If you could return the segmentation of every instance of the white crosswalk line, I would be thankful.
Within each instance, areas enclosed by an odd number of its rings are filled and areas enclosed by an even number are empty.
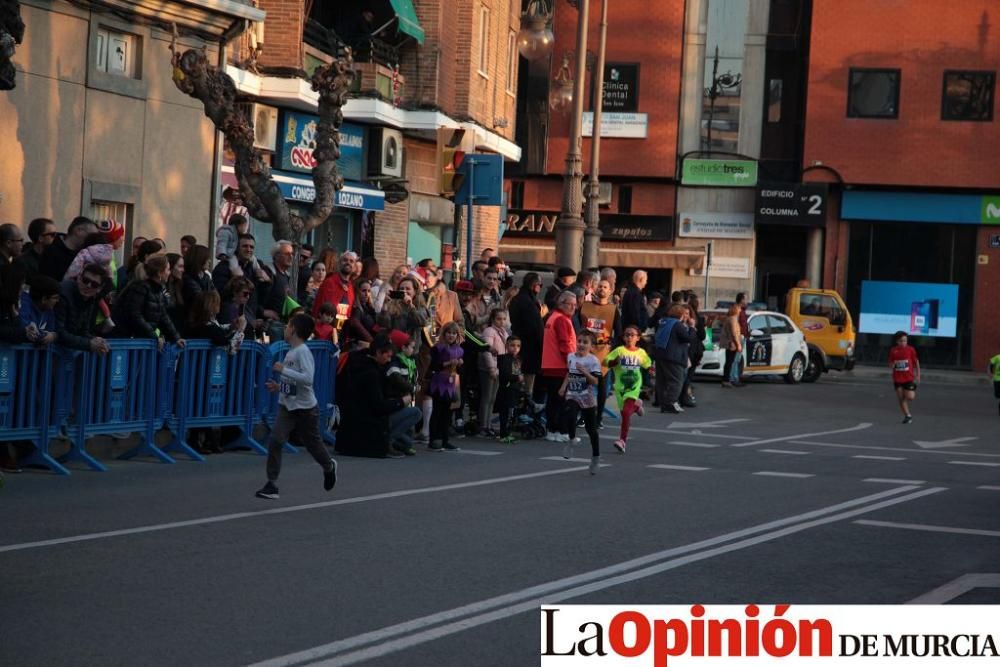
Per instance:
[[[777,471],[759,471],[753,473],[753,475],[760,476],[782,477],[793,478],[810,478],[815,476],[814,474],[808,473],[781,472]]]
[[[868,478],[861,480],[864,482],[911,485],[921,485],[927,483],[923,480],[913,480],[890,478]]]
[[[705,471],[711,469],[704,467],[663,464],[652,464],[647,466],[648,468],[683,471]]]

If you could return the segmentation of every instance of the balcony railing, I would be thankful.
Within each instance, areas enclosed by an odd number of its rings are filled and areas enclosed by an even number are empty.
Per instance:
[[[353,57],[356,63],[373,63],[392,68],[400,63],[400,53],[398,48],[376,38],[369,38],[353,44]],[[307,44],[331,56],[335,56],[348,45],[349,38],[343,39],[333,30],[312,19],[307,19],[305,26],[303,38]]]

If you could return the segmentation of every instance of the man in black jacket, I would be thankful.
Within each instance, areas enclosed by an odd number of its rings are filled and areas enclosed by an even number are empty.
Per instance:
[[[622,327],[634,326],[638,328],[640,332],[645,331],[648,325],[648,317],[643,290],[647,283],[648,277],[646,271],[638,270],[633,273],[631,284],[628,287],[622,300],[621,308],[622,320]]]
[[[100,293],[107,280],[106,270],[98,264],[88,264],[76,279],[63,281],[60,285],[61,298],[55,308],[56,326],[59,343],[66,347],[103,354],[109,351],[108,345],[104,338],[95,335],[95,324],[99,306]]]
[[[345,369],[338,377],[337,402],[340,410],[341,418],[336,440],[336,451],[344,455],[380,458],[391,458],[388,426],[390,415],[404,407],[400,398],[386,398],[383,391],[384,371],[396,350],[387,335],[379,335],[367,350],[358,350],[349,354]]]
[[[46,248],[39,264],[39,272],[58,281],[62,281],[73,260],[88,236],[98,231],[96,223],[92,220],[83,216],[78,216],[71,222],[67,234],[56,238],[53,243]]]
[[[553,283],[546,292],[544,298],[544,302],[550,312],[555,310],[557,298],[564,291],[570,288],[574,283],[577,274],[571,268],[565,267],[560,267],[557,271],[555,279]]]
[[[54,241],[57,235],[53,221],[46,218],[38,218],[31,221],[28,227],[28,236],[31,242],[24,247],[22,253],[16,261],[24,266],[28,281],[40,272],[41,259],[45,251]]]

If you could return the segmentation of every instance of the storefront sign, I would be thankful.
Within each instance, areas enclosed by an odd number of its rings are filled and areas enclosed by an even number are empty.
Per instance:
[[[378,211],[384,210],[384,192],[371,188],[367,188],[359,184],[345,184],[343,188],[336,193],[335,203],[336,207]],[[274,172],[274,179],[285,199],[299,202],[312,203],[315,198],[315,188],[311,181],[303,178]]]
[[[709,269],[709,278],[722,278],[749,279],[750,275],[750,262],[749,258],[743,257],[725,257],[713,255]],[[689,275],[703,277],[704,273],[703,267],[694,269],[689,269]]]
[[[280,153],[281,169],[306,173],[310,173],[316,164],[313,154],[319,118],[312,115],[285,111],[283,115]],[[337,161],[338,172],[347,180],[363,180],[364,143],[365,133],[363,127],[344,123],[341,127],[339,135],[341,156]]]
[[[667,216],[654,216],[607,214],[601,216],[600,225],[603,240],[620,241],[668,241],[672,239],[673,219]],[[507,227],[503,237],[554,238],[556,226],[559,216],[558,212],[542,212],[515,210],[509,210],[506,221]]]
[[[681,212],[680,217],[680,226],[678,235],[682,237],[741,239],[753,239],[753,214],[744,213],[690,212]]]
[[[841,218],[846,220],[889,221],[901,222],[988,225],[1000,225],[1000,195],[977,195],[849,190],[843,193],[841,204]]]
[[[683,161],[682,178],[682,185],[694,185],[728,187],[752,187],[757,184],[758,172],[758,166],[755,161],[745,160],[724,160],[687,158]]]
[[[646,138],[648,133],[648,115],[644,113],[611,113],[602,113],[601,126],[601,138]],[[588,137],[593,136],[593,112],[584,112],[583,116],[582,135]]]
[[[983,224],[1000,224],[1000,196],[984,196],[982,200],[981,220]]]
[[[638,112],[639,104],[638,88],[639,82],[639,64],[610,63],[605,66],[603,89],[603,112]]]
[[[825,221],[827,186],[821,183],[808,183],[804,184],[763,184],[758,187],[756,196],[755,213],[755,223],[760,224],[815,225],[823,225]]]

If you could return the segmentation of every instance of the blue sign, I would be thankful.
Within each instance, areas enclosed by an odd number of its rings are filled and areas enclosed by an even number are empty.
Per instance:
[[[209,359],[209,382],[211,386],[216,387],[225,384],[227,364],[227,354],[225,349],[218,348],[214,348]]]
[[[126,388],[128,384],[128,352],[125,350],[112,350],[110,360],[110,388],[113,390],[121,390]]]
[[[15,378],[16,364],[15,351],[8,349],[0,352],[0,393],[7,394],[12,393],[15,383]]]
[[[852,190],[843,192],[841,217],[846,220],[860,220],[967,224],[976,225],[994,223],[988,216],[988,203],[995,197],[975,195],[903,192],[863,191]]]
[[[376,211],[384,210],[384,192],[356,183],[345,183],[343,188],[336,193],[335,205],[340,208],[349,208]],[[312,204],[315,198],[315,188],[311,180],[307,180],[292,174],[284,174],[274,171],[275,181],[285,199]]]
[[[454,200],[456,205],[468,203],[471,197],[474,205],[483,206],[503,206],[503,157],[498,154],[487,154],[467,153],[458,169],[458,173],[463,176]]]
[[[862,281],[861,310],[859,331],[863,333],[892,334],[900,330],[910,335],[952,338],[956,336],[959,289],[958,284],[914,283],[874,281]]]
[[[280,147],[280,165],[282,169],[310,174],[316,163],[313,154],[319,121],[318,117],[313,115],[285,111],[283,117]],[[364,177],[365,133],[364,127],[343,123],[339,132],[341,156],[336,162],[339,173],[347,180],[360,180]]]

